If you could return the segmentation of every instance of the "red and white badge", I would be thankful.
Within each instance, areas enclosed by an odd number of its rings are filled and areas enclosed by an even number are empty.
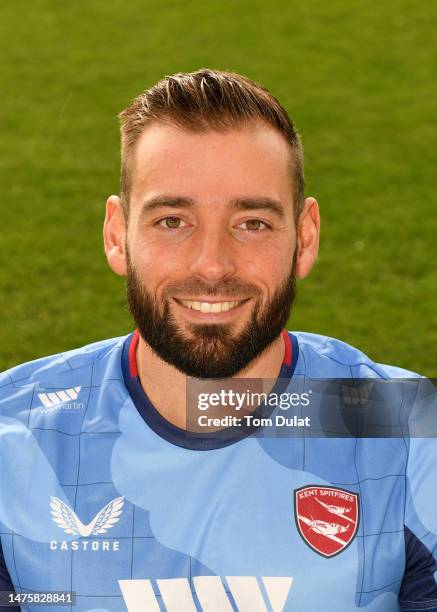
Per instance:
[[[310,485],[294,490],[294,499],[295,517],[298,530],[305,542],[315,551],[325,557],[331,557],[340,553],[351,543],[356,534],[359,521],[359,495],[343,489],[331,487],[314,486]]]

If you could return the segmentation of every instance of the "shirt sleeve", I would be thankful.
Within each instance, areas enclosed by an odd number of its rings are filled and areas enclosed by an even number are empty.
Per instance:
[[[405,536],[406,568],[400,591],[399,598],[402,612],[424,611],[437,612],[437,584],[434,576],[437,569],[437,564],[434,556],[417,536],[407,527],[405,527]]]
[[[405,519],[405,543],[406,567],[399,595],[399,600],[402,611],[407,612],[426,610],[432,612],[437,612],[437,494],[437,392],[431,381],[425,379],[421,382],[409,423],[409,437],[406,441],[409,447],[406,480]]]
[[[15,591],[11,578],[5,563],[2,546],[0,541],[0,591]],[[0,612],[9,612],[12,610],[20,610],[19,606],[10,606],[6,607],[0,605]]]

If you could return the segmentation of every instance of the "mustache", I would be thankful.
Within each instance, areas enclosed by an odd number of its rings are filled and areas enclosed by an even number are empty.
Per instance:
[[[253,284],[246,283],[237,278],[228,279],[224,279],[212,285],[204,282],[196,278],[191,279],[187,279],[182,282],[173,282],[168,285],[163,293],[164,298],[172,296],[204,295],[210,297],[236,297],[240,299],[244,299],[252,297],[261,295],[261,290]]]

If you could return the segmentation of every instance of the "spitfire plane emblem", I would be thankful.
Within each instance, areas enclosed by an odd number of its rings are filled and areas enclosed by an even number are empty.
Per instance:
[[[346,490],[331,487],[307,486],[294,491],[294,501],[296,524],[299,532],[303,539],[313,550],[326,557],[331,557],[343,551],[353,540],[357,531],[359,519],[359,495]]]
[[[50,500],[51,514],[54,522],[68,534],[87,537],[104,533],[118,522],[124,505],[124,497],[118,497],[109,502],[102,510],[100,510],[90,523],[86,524],[82,523],[73,510],[65,503],[57,497],[51,496]]]

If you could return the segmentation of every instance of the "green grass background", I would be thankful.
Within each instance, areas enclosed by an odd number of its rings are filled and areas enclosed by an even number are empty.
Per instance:
[[[123,280],[113,275],[105,262],[100,235],[106,196],[118,192],[119,145],[116,115],[138,93],[166,74],[210,67],[239,71],[266,85],[282,101],[302,133],[306,157],[307,194],[317,196],[322,210],[321,257],[311,277],[299,284],[299,297],[288,327],[335,336],[363,349],[376,360],[403,366],[431,376],[437,375],[436,170],[437,131],[436,94],[437,44],[436,31],[437,3],[408,0],[330,0],[264,2],[219,0],[174,2],[35,0],[31,5],[19,0],[2,4],[0,11],[0,120],[0,220],[0,370],[27,360],[129,332],[133,327],[125,304]]]

